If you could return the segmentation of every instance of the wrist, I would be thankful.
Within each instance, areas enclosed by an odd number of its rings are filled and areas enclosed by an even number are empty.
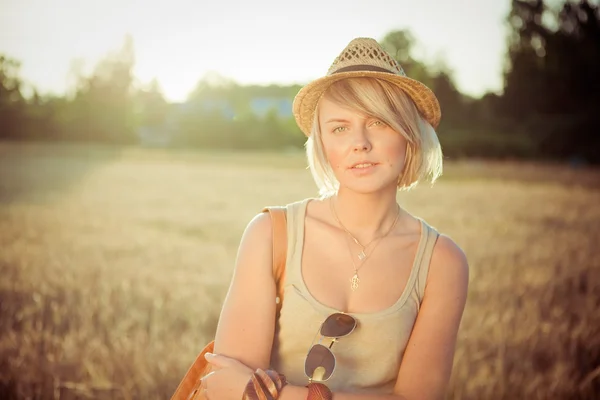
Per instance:
[[[303,386],[296,386],[289,384],[284,387],[278,400],[303,400],[307,399],[309,393],[307,388]]]
[[[287,381],[284,375],[280,374],[273,370],[268,370],[256,369],[247,382],[242,396],[242,400],[248,400],[260,398],[264,398],[279,399],[283,388],[287,385]]]

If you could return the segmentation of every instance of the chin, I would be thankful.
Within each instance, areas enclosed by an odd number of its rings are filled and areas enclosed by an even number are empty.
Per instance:
[[[353,192],[363,194],[372,194],[384,191],[390,190],[390,188],[397,189],[397,182],[395,179],[391,181],[371,180],[356,181],[346,182],[341,182],[341,186]]]

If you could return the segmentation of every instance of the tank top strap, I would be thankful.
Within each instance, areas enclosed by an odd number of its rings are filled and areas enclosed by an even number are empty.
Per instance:
[[[416,287],[419,303],[422,302],[425,292],[430,263],[434,248],[435,245],[439,236],[439,232],[424,221],[422,221],[422,225],[423,229],[426,229],[425,244],[423,247],[423,251],[420,257],[418,268],[417,287]]]
[[[305,216],[305,212],[307,205],[311,198],[308,198],[303,200],[291,203],[286,205],[287,214],[287,233],[288,241],[287,248],[286,271],[285,286],[296,284],[298,279],[301,278],[300,264],[301,254],[303,250],[302,245],[303,241]]]

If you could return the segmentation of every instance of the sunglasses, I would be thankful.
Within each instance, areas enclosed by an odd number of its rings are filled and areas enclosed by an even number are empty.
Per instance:
[[[352,316],[341,313],[334,313],[326,318],[319,329],[320,337],[319,342],[313,345],[307,355],[305,362],[305,374],[311,383],[313,380],[320,381],[327,381],[332,375],[335,369],[336,363],[336,358],[330,349],[338,339],[347,336],[354,331],[357,325],[357,321]],[[323,338],[328,338],[333,339],[328,347],[320,343]]]

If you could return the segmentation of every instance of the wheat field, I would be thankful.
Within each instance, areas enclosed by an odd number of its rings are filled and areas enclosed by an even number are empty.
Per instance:
[[[59,144],[0,144],[0,399],[168,399],[196,354],[212,336],[231,273],[240,236],[247,222],[265,205],[280,205],[317,194],[301,153],[244,153],[179,151]],[[447,161],[444,176],[432,187],[425,185],[398,196],[400,204],[451,237],[466,251],[471,267],[469,297],[461,328],[448,399],[600,399],[600,170],[515,162]]]

